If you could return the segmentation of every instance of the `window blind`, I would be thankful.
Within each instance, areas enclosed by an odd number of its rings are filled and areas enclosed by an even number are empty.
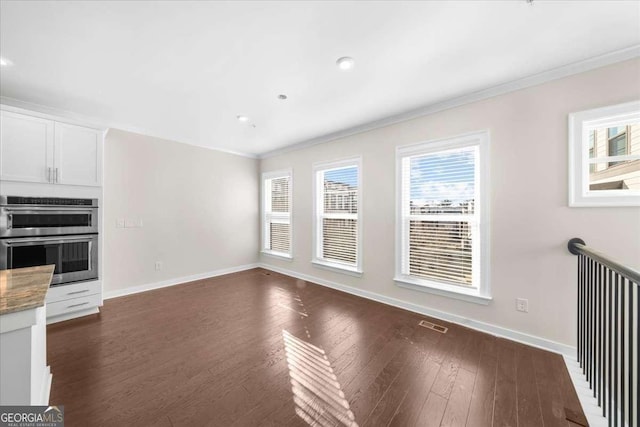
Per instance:
[[[319,212],[318,225],[320,248],[319,258],[328,261],[356,266],[358,261],[358,189],[359,185],[358,178],[358,165],[324,170],[318,172],[321,184],[321,190],[318,196],[318,202],[321,207]]]
[[[402,163],[402,216],[404,236],[404,248],[402,256],[402,268],[404,274],[433,281],[470,287],[474,285],[477,272],[477,239],[479,223],[477,210],[478,192],[478,146],[466,147],[404,157]]]
[[[290,196],[290,175],[286,175],[265,179],[264,184],[265,201],[264,236],[264,249],[279,253],[290,254],[291,250],[291,230],[290,211],[291,205]]]

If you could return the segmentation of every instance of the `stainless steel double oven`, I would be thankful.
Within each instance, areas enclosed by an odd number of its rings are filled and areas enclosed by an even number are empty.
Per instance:
[[[95,279],[98,279],[98,199],[36,197],[0,196],[0,269],[6,269],[55,264],[52,285]]]

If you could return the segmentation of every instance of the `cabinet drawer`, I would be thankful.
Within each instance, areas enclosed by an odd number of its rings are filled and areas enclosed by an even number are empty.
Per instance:
[[[100,294],[97,294],[51,303],[47,303],[46,309],[47,313],[47,317],[51,317],[82,310],[98,307],[102,302],[102,298]]]
[[[87,296],[101,293],[101,281],[87,281],[89,282],[84,282],[55,286],[50,288],[47,294],[46,301],[48,304],[65,300]]]

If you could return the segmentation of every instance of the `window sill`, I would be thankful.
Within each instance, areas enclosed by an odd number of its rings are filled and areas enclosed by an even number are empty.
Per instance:
[[[417,291],[424,292],[483,305],[487,305],[492,301],[492,297],[480,294],[476,291],[471,289],[466,289],[451,285],[440,284],[435,282],[431,282],[424,280],[416,279],[405,276],[398,276],[394,278],[394,280],[397,286]]]
[[[266,250],[262,250],[261,253],[263,255],[274,258],[288,261],[292,261],[293,257],[289,254],[284,253],[280,252],[270,251]]]
[[[312,264],[316,267],[340,273],[350,275],[356,277],[362,277],[363,272],[356,267],[323,261],[324,260],[311,260]]]

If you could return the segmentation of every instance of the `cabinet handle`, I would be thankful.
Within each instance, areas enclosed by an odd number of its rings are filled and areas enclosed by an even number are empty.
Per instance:
[[[48,182],[52,182],[52,168],[50,167],[46,168],[48,169],[47,174],[47,180]]]
[[[85,303],[74,304],[67,307],[67,309],[68,309],[81,306],[89,304],[89,302],[83,302]]]
[[[90,291],[87,289],[84,290],[76,291],[67,293],[67,295],[71,295],[85,293]]]
[[[59,179],[58,180],[59,176],[58,169],[56,166],[55,171],[55,182],[58,183]]]

